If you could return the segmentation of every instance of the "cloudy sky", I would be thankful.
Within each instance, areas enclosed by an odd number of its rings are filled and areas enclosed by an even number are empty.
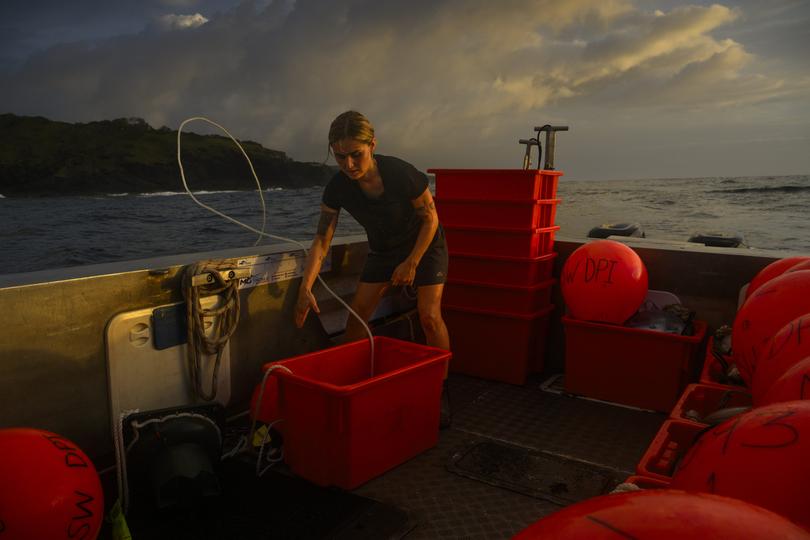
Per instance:
[[[323,161],[330,120],[349,107],[367,113],[377,129],[379,152],[401,156],[420,167],[512,168],[521,166],[523,151],[517,140],[532,135],[532,127],[548,123],[571,125],[571,131],[558,136],[557,166],[573,179],[810,174],[810,0],[730,0],[719,3],[660,0],[250,0],[3,0],[0,4],[0,111],[77,122],[138,115],[154,126],[177,127],[187,116],[204,115],[227,126],[237,137],[255,140],[300,160]]]

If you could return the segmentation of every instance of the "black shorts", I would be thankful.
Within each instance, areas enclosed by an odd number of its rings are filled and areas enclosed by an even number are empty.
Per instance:
[[[449,258],[443,230],[440,225],[432,242],[421,259],[415,274],[414,287],[441,284],[446,282]],[[406,259],[411,252],[412,246],[408,248],[383,252],[369,252],[366,262],[361,275],[360,282],[377,283],[390,281],[396,267]]]

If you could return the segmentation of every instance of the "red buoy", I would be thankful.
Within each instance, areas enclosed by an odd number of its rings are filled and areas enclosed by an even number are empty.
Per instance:
[[[583,245],[574,251],[566,261],[562,270],[561,290],[570,315],[577,319],[618,324],[622,324],[635,313],[645,299],[648,288],[648,277],[646,268],[638,255],[629,247],[621,243],[609,240],[597,240]]]
[[[771,263],[762,269],[751,281],[745,293],[746,300],[758,289],[763,285],[772,279],[782,274],[793,266],[806,261],[810,261],[810,257],[802,256],[797,256],[780,259]]]
[[[757,358],[756,367],[751,379],[751,393],[755,404],[759,402],[774,382],[799,361],[810,354],[810,310],[786,324],[764,344]]]
[[[789,401],[810,399],[810,355],[798,362],[773,383],[761,399],[753,402],[758,406],[763,406],[768,404]]]
[[[0,429],[0,532],[2,540],[82,539],[91,540],[96,539],[101,526],[104,508],[102,487],[94,465],[85,453],[68,439],[50,432],[31,428]]]
[[[810,453],[810,401],[790,401],[756,408],[728,420],[705,433],[695,442],[680,463],[673,476],[671,488],[711,493],[740,499],[773,511],[806,528],[810,528],[810,461],[807,457]]]
[[[810,534],[781,516],[770,511],[739,500],[710,494],[690,493],[667,489],[649,489],[596,497],[565,508],[540,520],[516,535],[513,540],[606,540],[639,539],[671,540],[688,538],[701,539],[733,538],[739,540],[809,539]]]
[[[732,330],[732,358],[745,382],[750,386],[753,373],[765,342],[790,321],[810,310],[810,269],[782,274],[762,285],[743,305],[737,313]]]
[[[807,258],[807,260],[798,263],[792,266],[785,271],[785,273],[793,272],[803,270],[810,270],[810,258]]]

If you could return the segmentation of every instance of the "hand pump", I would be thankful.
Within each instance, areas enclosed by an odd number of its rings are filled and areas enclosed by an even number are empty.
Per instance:
[[[548,124],[538,127],[534,127],[534,131],[537,132],[537,136],[529,139],[520,139],[518,143],[526,145],[526,150],[523,162],[523,169],[529,169],[531,166],[531,147],[535,145],[538,147],[538,169],[541,169],[541,163],[543,163],[542,170],[554,170],[554,155],[556,135],[556,131],[569,131],[569,126],[554,126]],[[541,132],[545,132],[546,157],[544,164],[542,158],[542,147],[539,138]]]

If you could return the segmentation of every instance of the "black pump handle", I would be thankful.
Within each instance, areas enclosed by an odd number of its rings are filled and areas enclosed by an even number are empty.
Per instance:
[[[557,131],[568,131],[570,126],[554,126],[547,124],[543,126],[534,127],[534,131],[538,132],[538,138],[540,132],[545,132],[546,136],[545,140],[546,144],[545,161],[543,168],[545,170],[554,170],[554,164],[555,136]]]
[[[546,132],[553,131],[569,131],[569,126],[554,126],[548,124],[538,127],[534,127],[534,131],[540,132],[542,131]]]
[[[523,166],[523,170],[528,170],[531,166],[531,146],[537,146],[538,150],[538,169],[542,158],[542,148],[538,139],[539,138],[532,138],[530,139],[520,139],[518,143],[526,145],[526,149],[524,157]]]

